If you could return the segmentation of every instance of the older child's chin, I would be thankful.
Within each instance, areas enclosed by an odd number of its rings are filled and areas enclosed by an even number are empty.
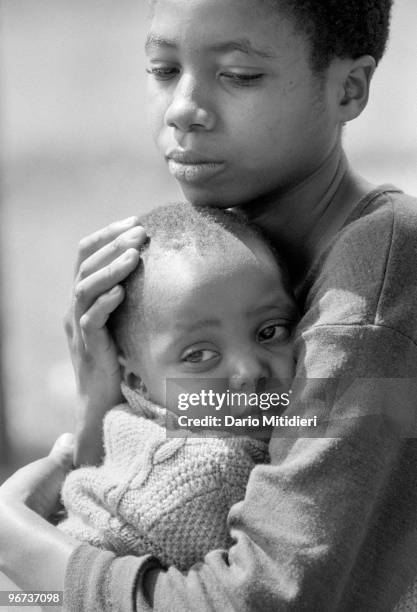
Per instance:
[[[233,198],[224,194],[219,194],[218,190],[211,190],[206,188],[191,186],[184,184],[180,184],[180,188],[186,199],[188,201],[196,207],[203,206],[208,206],[225,209],[236,205],[238,202],[233,201]]]
[[[268,185],[266,189],[264,184],[251,184],[247,181],[237,179],[229,182],[225,180],[212,181],[198,184],[191,184],[185,181],[178,181],[179,186],[187,201],[197,207],[202,206],[209,206],[224,209],[231,208],[239,206],[252,205],[258,202],[263,202],[276,199],[282,190],[281,185]]]

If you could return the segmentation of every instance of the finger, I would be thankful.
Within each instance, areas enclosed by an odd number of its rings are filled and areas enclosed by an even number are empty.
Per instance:
[[[73,468],[72,453],[67,450],[60,450],[54,447],[50,454],[19,469],[2,484],[1,491],[1,496],[12,502],[22,502],[43,516],[49,515],[53,510],[59,497],[59,492],[66,474]]]
[[[103,349],[108,349],[110,340],[107,329],[105,327],[110,314],[118,307],[123,300],[124,296],[123,288],[119,285],[99,297],[83,315],[80,319],[80,327],[84,345],[87,352],[94,353],[98,350]]]
[[[110,264],[119,256],[124,254],[128,250],[132,248],[138,248],[147,238],[145,230],[142,226],[138,226],[126,231],[113,241],[105,246],[81,263],[75,284],[77,286],[80,281]],[[75,328],[78,327],[77,322],[73,320],[81,315],[85,306],[81,298],[80,307],[75,313],[75,306],[77,301],[72,298],[70,306],[63,320],[65,332],[70,343],[72,342],[74,335]],[[128,259],[119,262],[122,267],[126,262],[126,269],[124,273],[121,269],[121,276],[127,276],[136,265],[134,259],[132,262],[128,256]],[[92,299],[95,299],[93,294]]]
[[[89,276],[110,263],[130,248],[134,248],[138,249],[146,241],[147,237],[146,232],[142,226],[136,226],[124,232],[85,259],[79,266],[77,277],[78,281]]]
[[[105,227],[82,239],[79,244],[78,257],[76,264],[76,270],[78,270],[81,263],[83,261],[93,253],[116,238],[119,235],[129,229],[139,224],[139,219],[135,216],[133,216],[113,223]]]
[[[73,457],[75,445],[74,436],[70,433],[64,433],[57,439],[52,448],[48,456],[56,460],[65,469],[72,466],[73,462]]]
[[[75,292],[74,313],[75,321],[79,320],[99,297],[113,288],[121,282],[134,270],[138,263],[140,258],[139,252],[136,249],[130,248],[120,256],[105,267],[98,270],[86,278],[77,283],[75,287]]]

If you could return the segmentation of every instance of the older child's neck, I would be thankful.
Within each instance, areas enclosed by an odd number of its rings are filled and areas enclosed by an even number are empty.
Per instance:
[[[303,181],[285,192],[245,209],[251,221],[259,225],[278,247],[288,262],[293,282],[297,285],[301,282],[311,263],[343,225],[352,210],[359,201],[373,186],[354,174],[349,168],[342,147],[338,145],[315,172],[306,177]]]

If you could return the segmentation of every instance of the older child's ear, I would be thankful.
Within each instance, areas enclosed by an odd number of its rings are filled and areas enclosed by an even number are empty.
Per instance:
[[[339,92],[339,113],[341,122],[347,122],[359,116],[366,106],[369,98],[370,85],[372,77],[376,67],[376,63],[373,57],[368,55],[364,55],[354,60],[345,60],[346,71]]]

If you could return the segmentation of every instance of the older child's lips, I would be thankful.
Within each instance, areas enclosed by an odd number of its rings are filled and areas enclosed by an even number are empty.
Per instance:
[[[171,152],[167,156],[169,170],[176,180],[187,183],[194,184],[205,181],[210,179],[222,171],[225,166],[224,162],[209,159],[199,156],[192,152],[186,151],[180,151],[176,150]]]
[[[205,162],[194,164],[188,164],[177,162],[173,160],[168,161],[169,170],[177,181],[193,184],[206,181],[218,174],[224,169],[224,164],[216,162]]]

